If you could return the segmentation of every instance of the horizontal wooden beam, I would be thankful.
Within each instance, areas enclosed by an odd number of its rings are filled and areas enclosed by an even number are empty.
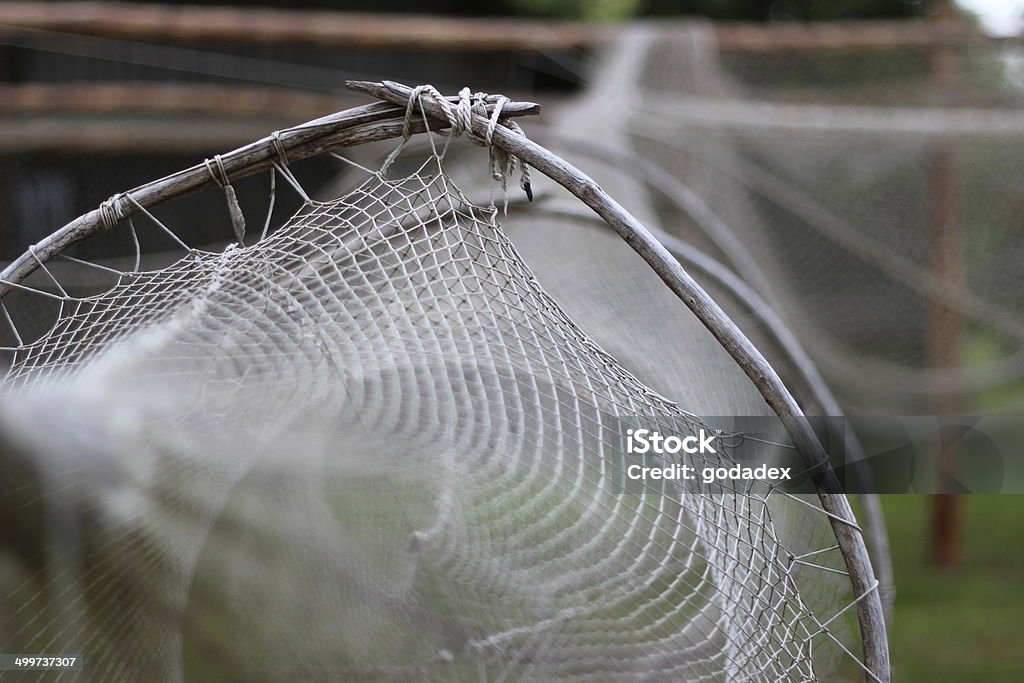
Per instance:
[[[901,48],[927,48],[941,45],[952,46],[1000,42],[1014,39],[987,36],[965,22],[906,21],[858,21],[762,25],[740,24],[720,24],[714,28],[719,49],[725,52],[760,53],[824,51],[856,51]]]
[[[166,42],[205,42],[317,44],[356,47],[471,50],[521,50],[566,48],[586,45],[594,41],[602,31],[591,24],[507,19],[447,18],[421,15],[338,12],[175,5],[152,5],[112,2],[0,2],[0,31],[4,26],[88,34],[127,39]]]
[[[184,119],[180,116],[130,117],[109,116],[96,117],[62,116],[0,118],[0,154],[52,152],[111,153],[201,153],[236,146],[264,135],[269,131],[286,127],[295,120],[247,118],[243,119]]]
[[[359,47],[485,51],[555,49],[573,49],[592,45],[615,35],[616,25],[581,22],[549,21],[512,18],[475,18],[414,15],[176,5],[158,5],[115,2],[0,2],[0,32],[29,29],[85,34],[113,38],[159,42],[222,42],[254,44],[308,44]],[[867,21],[806,24],[721,24],[714,27],[719,49],[726,52],[787,52],[817,50],[853,50],[969,44],[1002,40],[986,36],[964,22],[908,21]],[[655,24],[668,35],[677,32],[685,20],[668,20]]]
[[[21,84],[0,84],[0,114],[109,113],[161,113],[204,114],[222,117],[271,115],[276,118],[297,118],[304,120],[354,106],[356,98],[350,94],[337,95],[279,88],[262,88],[217,84],[130,82],[99,82],[41,83],[36,82]]]
[[[110,152],[191,152],[235,146],[263,136],[269,131],[344,109],[353,105],[356,99],[352,94],[335,95],[280,89],[201,84],[103,82],[99,83],[56,83],[0,84],[0,154],[48,151]]]

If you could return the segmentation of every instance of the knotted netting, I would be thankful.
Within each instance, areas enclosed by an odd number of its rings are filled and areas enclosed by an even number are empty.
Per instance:
[[[1020,257],[1024,250],[1020,221],[1021,83],[1019,46],[976,38],[970,41],[940,40],[852,49],[840,40],[788,47],[718,45],[711,26],[694,24],[683,31],[667,32],[647,25],[630,29],[638,54],[623,68],[631,117],[627,127],[631,152],[690,190],[700,202],[662,203],[665,227],[708,249],[766,297],[798,334],[846,409],[863,414],[914,414],[1020,410],[1022,326]]]
[[[567,314],[508,236],[494,202],[473,201],[452,181],[443,147],[433,146],[423,161],[404,171],[362,169],[366,179],[338,199],[304,201],[284,225],[218,251],[192,248],[170,266],[122,269],[72,260],[79,269],[105,270],[116,282],[88,296],[69,292],[56,265],[41,258],[32,277],[8,285],[5,305],[18,295],[53,300],[58,308],[52,327],[33,340],[17,332],[4,385],[5,510],[18,532],[3,555],[1,636],[5,652],[81,652],[85,677],[95,680],[729,680],[815,680],[823,676],[862,676],[854,609],[876,589],[858,592],[832,523],[856,529],[854,522],[824,511],[816,500],[738,481],[714,495],[685,490],[669,480],[624,487],[624,431],[637,423],[670,433],[693,434],[712,425],[643,383]],[[136,229],[107,204],[100,218],[138,241]],[[693,464],[729,464],[731,450],[694,456]],[[297,184],[277,136],[278,174]],[[719,374],[730,395],[741,396],[736,377]],[[615,336],[608,311],[599,336]],[[608,241],[594,251],[614,262]],[[162,231],[175,232],[139,205]],[[212,170],[217,185],[231,182]]]

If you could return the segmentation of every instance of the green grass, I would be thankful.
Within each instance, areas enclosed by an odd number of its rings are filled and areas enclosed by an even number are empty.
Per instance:
[[[958,498],[962,521],[961,562],[954,570],[934,569],[927,561],[927,522],[931,499],[915,495],[882,496],[893,554],[897,594],[890,638],[895,683],[911,683],[921,681],[953,681],[1016,682],[1024,680],[1024,495],[971,495]]]

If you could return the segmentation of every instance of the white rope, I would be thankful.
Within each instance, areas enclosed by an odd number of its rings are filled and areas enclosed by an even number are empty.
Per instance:
[[[134,250],[134,265],[131,273],[138,273],[141,265],[141,245],[133,219],[129,217],[128,222]]]
[[[415,110],[424,95],[431,97],[441,109],[450,128],[450,138],[465,135],[473,142],[489,149],[492,178],[506,188],[507,178],[518,170],[520,175],[520,186],[532,202],[533,196],[529,168],[522,160],[493,145],[493,134],[499,125],[503,125],[517,134],[525,136],[523,129],[514,121],[501,119],[501,113],[510,99],[503,95],[497,95],[489,117],[487,111],[489,94],[481,91],[474,93],[466,86],[460,91],[455,105],[432,85],[420,85],[412,88],[406,107],[401,141],[384,162],[381,172],[386,172],[398,157],[412,135],[412,121]],[[473,132],[473,114],[479,115],[487,119],[487,127],[482,137]]]
[[[136,208],[147,216],[173,240],[184,249],[189,252],[194,252],[194,249],[190,247],[184,242],[168,227],[133,197],[130,195],[125,195],[128,200],[133,203]]]
[[[18,345],[20,347],[24,346],[24,341],[4,301],[0,298],[0,310],[3,314],[5,319],[9,325],[14,335]]]
[[[101,221],[105,229],[109,230],[116,226],[125,216],[122,201],[123,194],[119,193],[114,195],[100,204],[99,209]]]
[[[36,253],[36,249],[35,245],[30,245],[29,250],[33,258],[54,284],[63,296],[64,298],[68,298],[69,296],[59,281],[45,264],[43,260],[40,259]]]
[[[269,172],[270,178],[270,183],[268,207],[266,218],[260,237],[260,241],[264,240],[267,236],[271,223],[275,204],[276,194],[276,168],[272,167]]]
[[[311,198],[288,167],[282,165],[276,161],[272,162],[273,167],[302,198],[305,203],[309,203]]]

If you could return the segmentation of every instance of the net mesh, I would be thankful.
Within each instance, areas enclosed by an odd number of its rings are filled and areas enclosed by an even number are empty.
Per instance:
[[[662,286],[622,244],[582,228],[527,221],[512,227],[541,270],[534,272],[501,225],[495,204],[472,202],[454,183],[436,147],[421,165],[396,178],[377,172],[339,199],[307,202],[280,228],[246,246],[191,251],[170,265],[144,270],[104,266],[113,283],[100,293],[62,295],[60,270],[44,266],[3,301],[28,298],[56,307],[51,329],[12,347],[0,420],[5,514],[17,531],[2,555],[0,650],[81,652],[88,677],[99,680],[289,680],[322,676],[376,680],[800,680],[859,675],[850,581],[828,519],[814,500],[737,482],[723,494],[690,493],[665,480],[623,490],[624,429],[637,421],[668,433],[690,434],[711,426],[637,379],[646,375],[667,394],[687,386],[694,408],[721,407],[736,415],[759,403],[724,354],[676,303],[642,294]],[[593,274],[598,264],[634,276],[635,309],[610,309]],[[731,463],[730,448],[694,458],[693,465]],[[657,320],[686,334],[660,341]],[[72,673],[32,673],[32,679],[71,679]],[[589,233],[589,257],[573,253]]]
[[[691,212],[665,202],[661,216],[666,228],[704,245],[776,305],[806,345],[849,412],[905,414],[989,410],[1016,412],[1021,408],[1022,326],[1020,257],[1024,250],[1020,228],[1019,157],[1023,136],[1019,47],[994,44],[906,46],[857,51],[828,47],[782,51],[719,50],[709,27],[696,25],[671,38],[648,26],[631,29],[642,57],[632,59],[629,133],[631,150],[690,188],[721,223],[710,231]]]

